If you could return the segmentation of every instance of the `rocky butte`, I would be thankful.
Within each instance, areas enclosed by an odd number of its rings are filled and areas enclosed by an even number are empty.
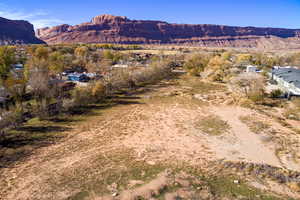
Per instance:
[[[33,25],[26,21],[20,20],[11,20],[0,17],[0,45],[5,45],[26,44],[39,44],[44,43],[44,42],[36,37],[35,34],[34,30]]]
[[[233,47],[268,47],[283,48],[287,47],[292,48],[300,48],[300,29],[268,28],[246,27],[242,27],[202,24],[198,25],[186,24],[173,24],[161,21],[135,20],[131,20],[125,17],[106,15],[101,15],[95,17],[89,22],[73,26],[65,24],[58,26],[44,28],[37,30],[37,36],[49,44],[68,43],[111,43],[134,44],[190,44],[202,46]]]

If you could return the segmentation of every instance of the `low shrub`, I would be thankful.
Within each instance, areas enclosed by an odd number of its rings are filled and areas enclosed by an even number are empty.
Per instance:
[[[197,122],[196,123],[196,127],[205,133],[212,135],[216,135],[216,136],[220,135],[229,131],[231,127],[230,126],[227,122],[221,119],[220,117],[216,116],[209,116],[202,119],[201,119]]]
[[[92,87],[92,95],[95,100],[95,101],[99,101],[103,99],[105,97],[106,93],[106,89],[103,83],[99,81],[95,83],[94,84]]]
[[[82,106],[86,105],[90,103],[94,103],[91,101],[93,100],[91,91],[91,87],[89,85],[88,87],[82,88],[78,88],[74,89],[74,90],[72,94],[73,104],[74,107]]]
[[[262,104],[264,102],[265,96],[264,92],[262,91],[253,91],[249,93],[248,96],[249,99],[256,104]]]
[[[268,124],[262,121],[252,119],[254,118],[250,116],[243,116],[239,118],[239,120],[246,124],[253,133],[259,134],[265,131],[268,131],[269,130],[271,126]]]
[[[276,90],[272,90],[270,94],[270,97],[273,98],[278,98],[283,95],[283,92],[279,89],[274,89]]]
[[[297,99],[292,100],[291,105],[285,110],[284,115],[287,119],[296,120],[300,120],[300,100],[299,98]]]
[[[200,76],[200,73],[204,71],[204,70],[207,66],[209,62],[209,57],[207,55],[201,54],[194,54],[190,56],[189,56],[185,59],[184,68],[190,75],[195,76]]]
[[[172,72],[170,62],[167,60],[162,60],[164,61],[159,60],[152,63],[151,64],[148,69],[147,67],[145,70],[146,75],[148,75],[148,79],[149,79],[151,83],[153,83],[160,80],[170,77]]]
[[[107,76],[105,78],[104,83],[108,94],[111,93],[119,91],[125,89],[131,88],[132,84],[132,76],[129,70],[125,69],[119,69],[112,72]]]
[[[14,110],[9,112],[3,113],[1,114],[0,119],[0,140],[2,136],[3,138],[7,130],[11,128],[15,128],[22,124],[24,122],[24,118],[23,113],[21,110],[17,109]]]

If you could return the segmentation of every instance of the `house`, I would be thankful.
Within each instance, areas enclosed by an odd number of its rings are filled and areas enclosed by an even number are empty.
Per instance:
[[[275,80],[280,88],[290,96],[291,95],[300,96],[300,69],[291,67],[273,67],[271,75],[273,80]]]
[[[111,67],[113,68],[128,68],[128,65],[124,64],[116,64]]]
[[[14,77],[14,78],[18,79],[22,79],[24,75],[24,65],[22,64],[14,64],[12,67],[12,68],[11,72]]]
[[[99,79],[102,77],[96,73],[84,73],[86,72],[82,73],[91,79]]]
[[[246,71],[248,73],[253,73],[260,72],[260,70],[256,67],[258,66],[248,65]]]
[[[80,73],[74,73],[70,74],[67,76],[69,81],[83,82],[87,82],[91,79],[89,77],[84,74]]]
[[[17,71],[22,70],[24,69],[24,65],[22,64],[14,64],[13,67],[13,69]]]

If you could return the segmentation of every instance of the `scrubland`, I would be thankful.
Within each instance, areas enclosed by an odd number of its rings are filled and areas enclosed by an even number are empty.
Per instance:
[[[100,59],[90,56],[95,53],[92,47],[75,47],[76,65],[83,65],[91,72],[100,73],[102,77],[68,91],[61,96],[57,95],[43,98],[51,89],[42,90],[39,86],[31,90],[33,97],[28,101],[19,100],[16,105],[10,105],[7,112],[16,111],[23,113],[32,113],[27,118],[13,124],[2,132],[0,143],[0,199],[78,199],[210,199],[214,200],[247,199],[280,200],[278,199],[300,199],[300,139],[299,102],[297,98],[290,101],[272,96],[265,92],[266,77],[262,75],[244,75],[245,65],[255,64],[266,70],[272,65],[292,62],[296,65],[298,61],[293,53],[287,57],[282,57],[259,54],[238,53],[230,51],[210,51],[206,53],[164,54],[145,56],[130,56],[122,50],[101,50]],[[48,69],[49,74],[42,73],[40,80],[51,80],[52,75],[64,69],[53,68],[53,62],[48,60],[48,51],[61,52],[59,47],[38,47],[40,52],[31,52],[32,57],[25,62],[28,69],[42,63]],[[112,64],[137,59],[142,67],[135,66],[124,69],[111,70]],[[47,113],[48,106],[57,102],[61,103],[55,114]],[[26,82],[34,81],[34,75],[29,70]],[[7,79],[2,78],[4,85]],[[104,46],[110,49],[114,46]],[[74,65],[73,60],[68,65]],[[26,107],[27,102],[32,105]],[[94,58],[94,63],[89,62]]]

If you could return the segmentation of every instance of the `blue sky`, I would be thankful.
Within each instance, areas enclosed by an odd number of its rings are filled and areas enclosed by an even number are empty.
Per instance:
[[[72,25],[90,21],[92,17],[102,14],[111,14],[115,15],[126,16],[131,19],[146,19],[167,21],[173,23],[208,24],[217,24],[243,26],[276,27],[291,28],[300,28],[300,0],[206,0],[204,1],[198,0],[102,0],[0,0],[0,16],[12,19],[24,19],[30,21],[37,28],[65,23]]]

